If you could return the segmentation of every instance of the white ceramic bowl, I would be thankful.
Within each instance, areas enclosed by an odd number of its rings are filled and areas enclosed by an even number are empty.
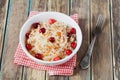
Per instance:
[[[20,39],[20,43],[22,47],[22,48],[28,57],[37,62],[41,64],[50,65],[56,65],[64,63],[70,59],[76,54],[80,47],[82,42],[82,35],[81,30],[79,26],[73,19],[66,15],[62,13],[56,12],[42,12],[28,19],[24,24],[21,29],[19,39]],[[77,44],[76,48],[73,50],[72,54],[65,58],[57,61],[52,61],[52,62],[40,60],[32,56],[27,50],[25,46],[25,35],[29,30],[31,25],[36,22],[45,22],[49,20],[49,18],[53,18],[59,21],[61,21],[65,23],[66,24],[68,24],[75,28],[76,28],[76,32]]]

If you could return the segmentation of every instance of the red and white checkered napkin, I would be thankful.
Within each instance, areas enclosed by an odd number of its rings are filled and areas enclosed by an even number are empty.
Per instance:
[[[71,59],[65,63],[64,63],[60,65],[54,66],[48,66],[40,64],[32,60],[28,57],[26,55],[24,51],[23,51],[21,46],[20,43],[19,43],[14,56],[14,63],[18,65],[22,65],[36,69],[45,70],[47,70],[49,73],[49,75],[72,75],[73,74],[73,70],[76,64],[76,55]],[[75,14],[71,16],[78,24],[78,16],[79,15]],[[30,13],[29,18],[33,16],[34,15],[38,14],[40,12],[33,11],[31,12]]]

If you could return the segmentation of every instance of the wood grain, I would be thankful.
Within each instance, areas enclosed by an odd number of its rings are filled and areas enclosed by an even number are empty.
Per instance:
[[[26,1],[24,0],[10,0],[9,5],[9,9],[7,25],[8,26],[7,28],[5,42],[6,43],[5,46],[4,52],[2,58],[2,80],[21,80],[22,72],[22,67],[20,66],[16,66],[13,62],[14,58],[14,54],[19,40],[18,41],[19,37],[19,32],[21,27],[25,21],[27,17],[26,12],[28,8],[28,5]]]
[[[48,10],[48,0],[31,0],[31,5],[30,6],[32,11],[38,11],[43,12]]]
[[[48,11],[56,11],[64,13],[68,15],[69,15],[69,0],[47,0],[49,1],[48,6]],[[47,72],[46,76],[46,80],[68,80],[68,76],[49,76]]]
[[[35,69],[29,68],[27,66],[26,70],[23,70],[26,72],[23,72],[27,74],[24,74],[24,76],[23,80],[45,80],[45,71]]]
[[[113,33],[112,38],[113,48],[112,46],[113,52],[113,61],[114,75],[114,80],[120,80],[120,7],[119,9],[120,5],[120,0],[111,0],[112,4],[111,8],[112,7],[111,13],[112,11],[111,16],[112,19],[111,20]]]
[[[1,58],[3,46],[4,35],[5,31],[5,27],[7,15],[8,5],[8,0],[2,0],[4,1],[0,0],[0,61],[1,59]]]
[[[56,11],[64,13],[69,15],[69,0],[47,0],[49,1],[48,6],[48,11]]]
[[[45,80],[45,76],[46,72],[41,70],[38,70],[30,68],[27,67],[27,69],[25,66],[24,70],[23,74],[24,72],[24,74],[22,79],[25,80]],[[47,5],[48,1],[46,0],[30,0],[30,2],[29,6],[31,11],[41,11],[39,12],[47,11],[47,7],[49,7]]]
[[[91,23],[92,23],[91,25],[92,31],[95,27],[95,23],[97,22],[95,22],[99,14],[101,14],[105,16],[106,18],[106,24],[104,25],[104,29],[103,31],[98,37],[95,44],[93,52],[92,61],[92,80],[113,80],[112,64],[112,59],[111,44],[111,35],[110,24],[110,20],[109,5],[109,0],[91,0]]]
[[[77,65],[75,70],[74,71],[74,75],[69,77],[69,80],[79,80],[77,79],[82,80],[90,80],[90,68],[86,70],[84,70],[80,69],[80,62],[81,60],[84,56],[85,55],[88,48],[88,47],[90,40],[90,36],[89,32],[90,34],[89,27],[90,29],[89,18],[90,18],[89,15],[90,15],[89,8],[89,1],[87,0],[72,0],[71,9],[71,14],[77,13],[79,16],[79,25],[82,31],[83,39],[82,45],[80,49],[77,54]]]

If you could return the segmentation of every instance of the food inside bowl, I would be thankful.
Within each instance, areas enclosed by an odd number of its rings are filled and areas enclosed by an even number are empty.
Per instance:
[[[29,31],[25,34],[25,42],[26,48],[32,56],[33,56],[38,59],[46,61],[56,61],[64,58],[70,55],[74,49],[75,49],[77,45],[76,38],[76,29],[62,22],[58,21],[54,19],[50,19],[46,22],[37,22],[32,24]]]

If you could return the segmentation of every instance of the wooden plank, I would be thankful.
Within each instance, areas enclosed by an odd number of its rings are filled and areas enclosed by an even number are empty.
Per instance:
[[[47,0],[49,1],[48,6],[48,11],[56,11],[61,12],[67,14],[69,14],[69,0]]]
[[[91,0],[91,24],[92,22],[91,27],[93,31],[93,27],[94,28],[96,27],[94,26],[97,18],[99,14],[103,14],[106,18],[106,24],[105,24],[103,32],[100,34],[96,41],[93,52],[92,61],[92,80],[113,80],[112,62],[112,58],[111,45],[111,35],[110,24],[110,20],[109,5],[109,0]]]
[[[119,24],[120,20],[120,7],[119,9],[120,5],[120,0],[111,0],[112,5],[111,8],[112,6],[111,13],[112,11],[111,16],[112,20],[111,18],[112,27],[112,31],[113,33],[112,38],[113,48],[112,46],[113,52],[113,61],[114,75],[114,80],[120,80],[120,22]]]
[[[89,1],[87,0],[72,0],[71,10],[71,14],[77,13],[79,16],[79,24],[82,31],[83,39],[82,45],[80,49],[77,54],[77,65],[75,70],[75,74],[74,75],[69,77],[69,80],[90,80],[90,68],[89,68],[86,70],[84,70],[80,69],[80,62],[81,60],[84,56],[85,55],[88,48],[88,47],[90,40],[90,35],[89,32],[90,34],[89,28],[90,28],[89,24],[90,26],[89,21],[89,17],[90,19],[89,15],[90,15],[89,9],[90,5],[89,7]]]
[[[48,0],[34,0],[36,1],[30,0],[31,2],[31,6],[30,4],[31,10],[36,11],[40,11],[41,12],[49,10],[48,9]]]
[[[14,59],[14,55],[19,39],[19,32],[21,27],[25,21],[27,17],[26,12],[28,8],[28,4],[27,1],[23,0],[10,0],[9,4],[9,8],[7,22],[7,28],[5,42],[6,44],[5,45],[4,52],[2,58],[3,58],[2,61],[2,80],[21,80],[22,72],[22,68],[23,67],[19,66],[14,65],[13,61]]]
[[[68,15],[69,15],[69,0],[47,0],[49,1],[48,6],[48,11],[56,11],[64,13]],[[68,76],[49,76],[47,72],[46,76],[46,80],[68,80]]]
[[[7,14],[8,6],[8,0],[3,0],[5,1],[0,0],[0,13],[1,11],[0,16],[0,34],[1,32],[0,37],[0,61],[1,59],[2,52],[3,44],[4,36],[5,30],[5,26]]]
[[[46,75],[46,80],[69,80],[69,77],[67,76],[58,76],[60,75],[50,76],[47,72]]]
[[[24,68],[24,71],[23,80],[45,80],[45,73],[46,75],[45,71],[33,69],[31,68],[26,67],[28,68]],[[30,0],[30,4],[29,7],[30,5],[30,10],[33,11],[41,11],[39,12],[46,11],[47,10],[47,6],[48,2],[47,0],[32,0],[34,1]]]
[[[45,71],[34,69],[28,68],[28,66],[24,72],[25,73],[27,74],[24,74],[24,76],[23,80],[45,80]]]

